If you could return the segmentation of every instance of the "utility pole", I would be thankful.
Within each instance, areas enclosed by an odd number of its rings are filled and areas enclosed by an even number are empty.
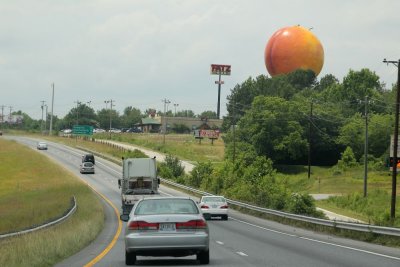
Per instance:
[[[45,101],[41,101],[42,104],[41,105],[42,114],[41,119],[41,132],[43,135],[43,120],[44,122],[43,117],[43,110]]]
[[[396,66],[398,70],[397,85],[396,103],[395,108],[395,122],[394,129],[393,152],[392,175],[392,187],[391,208],[391,219],[394,220],[395,218],[396,195],[396,191],[397,169],[397,160],[398,138],[399,116],[400,94],[400,59],[397,61],[389,61],[385,59],[384,58],[383,62],[388,64],[390,63]]]
[[[53,119],[53,115],[54,99],[54,83],[52,83],[52,97],[51,110],[50,125],[49,133],[50,137],[52,135]]]
[[[233,132],[233,163],[235,163],[236,153],[236,136],[235,132],[236,124],[236,118],[235,114],[237,113],[235,113],[236,107],[236,103],[234,100],[233,105],[233,119],[232,117],[233,124],[232,122],[233,130],[232,128]]]
[[[368,96],[365,96],[365,137],[364,156],[364,197],[367,197],[367,187],[368,165]]]
[[[178,104],[173,104],[175,109],[174,114],[175,118],[176,116],[176,107],[180,105]]]
[[[309,142],[308,149],[308,178],[310,178],[311,172],[311,142],[312,126],[313,108],[313,101],[311,98],[310,107],[309,124],[309,133],[308,144]]]
[[[45,133],[47,130],[47,124],[48,110],[48,106],[49,105],[45,104]]]
[[[73,102],[77,104],[76,109],[76,125],[79,125],[78,121],[79,117],[78,115],[79,115],[78,111],[79,105],[82,103],[78,100],[75,102]]]
[[[166,108],[167,104],[172,103],[169,100],[165,99],[162,100],[162,101],[164,104],[163,122],[163,145],[165,145],[165,136],[167,128],[166,117]]]
[[[12,106],[9,106],[10,111],[9,112],[9,121],[11,124],[12,120]]]
[[[112,120],[112,112],[113,104],[113,100],[111,100],[113,99],[109,100],[110,104],[110,112],[109,127],[109,134],[111,140],[111,136]]]
[[[2,105],[1,108],[1,125],[3,125],[4,121],[4,108],[7,106]]]

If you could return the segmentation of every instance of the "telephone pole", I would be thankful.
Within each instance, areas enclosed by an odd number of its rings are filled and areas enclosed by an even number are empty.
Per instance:
[[[42,112],[41,121],[41,132],[43,135],[43,120],[44,122],[43,117],[44,105],[45,101],[41,101],[41,108]]]
[[[369,104],[368,100],[368,96],[365,96],[365,137],[364,156],[364,197],[367,197],[367,186],[368,168],[368,126],[368,104]]]
[[[395,119],[393,143],[393,152],[392,175],[392,186],[391,209],[391,217],[394,221],[395,217],[396,195],[396,191],[397,169],[397,161],[398,157],[397,153],[398,145],[398,138],[399,116],[400,94],[400,59],[397,61],[389,61],[385,59],[384,58],[383,63],[389,64],[390,63],[396,66],[398,70],[397,85],[396,103],[395,108]]]
[[[163,145],[165,145],[165,136],[167,128],[166,117],[166,108],[167,104],[172,103],[169,100],[165,99],[163,99],[162,102],[164,103],[164,107],[163,122]]]
[[[311,172],[311,142],[312,126],[313,108],[313,101],[311,98],[310,107],[309,124],[309,133],[308,144],[309,142],[308,149],[308,178],[310,178]]]
[[[54,99],[54,83],[52,83],[52,96],[51,111],[50,124],[49,129],[49,133],[50,137],[52,135],[53,119],[53,115]]]

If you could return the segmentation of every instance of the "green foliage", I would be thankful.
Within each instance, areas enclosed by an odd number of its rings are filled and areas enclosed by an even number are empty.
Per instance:
[[[165,161],[158,166],[160,166],[159,173],[161,177],[168,178],[173,179],[171,178],[176,178],[180,177],[185,174],[184,173],[184,168],[182,164],[178,158],[173,156],[169,154],[167,154],[165,158]]]
[[[315,201],[310,195],[306,194],[292,193],[290,198],[288,202],[288,210],[293,213],[297,214],[306,215],[311,215],[316,217],[320,217],[322,216],[322,212],[316,210]]]
[[[347,168],[353,167],[357,165],[357,161],[351,148],[349,147],[347,147],[343,153],[341,155],[341,159],[339,160],[337,165],[340,169],[344,170]]]
[[[199,188],[203,183],[203,188],[206,189],[208,188],[207,185],[212,183],[210,182],[211,178],[211,175],[213,171],[212,163],[209,161],[205,162],[198,162],[198,165],[191,170],[191,174],[187,179],[187,184],[194,187]]]
[[[358,192],[354,192],[349,194],[345,196],[338,196],[329,198],[327,202],[341,208],[347,209],[359,214],[363,214],[363,216],[368,218],[368,222],[378,225],[400,225],[400,220],[399,216],[394,222],[390,218],[390,205],[391,197],[387,191],[378,189],[376,190],[370,190],[367,197],[364,197],[362,193]]]

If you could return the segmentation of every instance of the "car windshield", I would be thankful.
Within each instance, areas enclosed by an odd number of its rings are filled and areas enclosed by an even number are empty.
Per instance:
[[[198,209],[193,201],[188,199],[147,199],[149,200],[144,200],[138,203],[134,213],[136,215],[143,215],[164,214],[197,214],[199,213]]]
[[[225,199],[226,198],[220,197],[203,197],[202,202],[204,203],[219,202],[226,202]]]

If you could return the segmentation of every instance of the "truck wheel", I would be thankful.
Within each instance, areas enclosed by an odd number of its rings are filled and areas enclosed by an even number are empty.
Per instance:
[[[128,265],[135,265],[136,259],[136,254],[132,252],[127,252],[126,250],[125,255],[125,264]]]

